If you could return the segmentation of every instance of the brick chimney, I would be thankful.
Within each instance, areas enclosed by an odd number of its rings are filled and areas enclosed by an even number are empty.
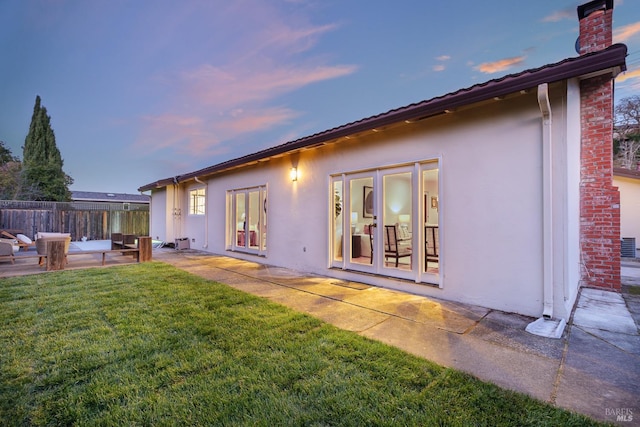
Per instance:
[[[582,268],[581,275],[581,285],[619,291],[621,287],[620,266],[621,249],[620,236],[620,195],[617,187],[613,186],[613,75],[609,73],[584,79],[580,82],[581,94],[581,170],[580,193],[580,239]],[[595,0],[578,7],[578,14],[580,26],[579,45],[580,55],[596,52],[612,45],[612,24],[613,0]]]
[[[612,45],[612,26],[613,0],[595,0],[578,7],[579,29],[579,51],[580,55],[601,50]]]

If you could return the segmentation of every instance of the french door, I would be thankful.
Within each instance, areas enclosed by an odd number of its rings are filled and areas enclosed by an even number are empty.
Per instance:
[[[229,191],[230,203],[229,221],[230,227],[229,239],[232,249],[255,253],[262,255],[266,254],[267,232],[267,209],[266,186],[260,186],[246,189],[242,189]]]
[[[440,284],[440,259],[431,255],[436,245],[439,249],[439,241],[433,242],[434,228],[439,230],[438,219],[439,169],[437,161],[432,161],[355,173],[348,173],[331,177],[331,209],[332,213],[331,230],[332,239],[331,250],[331,266],[346,269],[428,283]]]

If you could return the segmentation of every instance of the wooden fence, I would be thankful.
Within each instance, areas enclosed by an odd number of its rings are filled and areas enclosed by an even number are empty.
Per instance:
[[[112,231],[126,234],[149,235],[149,205],[134,203],[68,202],[40,202],[18,201],[0,201],[0,230],[7,230],[14,233],[21,233],[33,238],[38,231],[71,233],[72,241],[81,240],[83,236],[90,240],[99,240],[110,239]]]

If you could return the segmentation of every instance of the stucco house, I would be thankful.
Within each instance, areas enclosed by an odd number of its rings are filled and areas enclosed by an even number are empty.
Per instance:
[[[612,145],[613,78],[625,69],[626,45],[612,45],[613,0],[597,0],[578,7],[580,55],[412,104],[199,170],[145,184],[138,190],[151,192],[151,235],[166,241],[189,236],[191,247],[214,253],[307,272],[553,320],[569,317],[580,286],[620,289],[619,193],[612,183]]]
[[[615,186],[619,188],[621,202],[620,207],[621,237],[623,240],[623,256],[632,257],[638,257],[640,251],[637,250],[640,245],[640,170],[633,170],[618,168],[614,168],[614,177],[613,182]]]

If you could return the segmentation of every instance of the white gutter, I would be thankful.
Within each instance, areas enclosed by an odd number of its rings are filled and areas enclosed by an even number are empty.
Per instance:
[[[542,182],[543,187],[542,192],[543,234],[542,239],[543,249],[543,318],[550,319],[553,317],[553,304],[554,300],[553,281],[553,226],[552,222],[553,216],[553,167],[552,144],[552,118],[547,83],[539,84],[537,95],[539,107],[542,115],[542,125],[543,129],[542,140],[542,160],[543,168],[542,173],[543,177]]]
[[[204,243],[202,247],[205,249],[209,248],[208,247],[208,217],[209,213],[208,200],[209,193],[208,186],[208,182],[205,182],[201,181],[197,176],[193,178],[195,179],[195,181],[201,184],[205,185],[205,219],[204,217],[205,223],[205,239]]]

